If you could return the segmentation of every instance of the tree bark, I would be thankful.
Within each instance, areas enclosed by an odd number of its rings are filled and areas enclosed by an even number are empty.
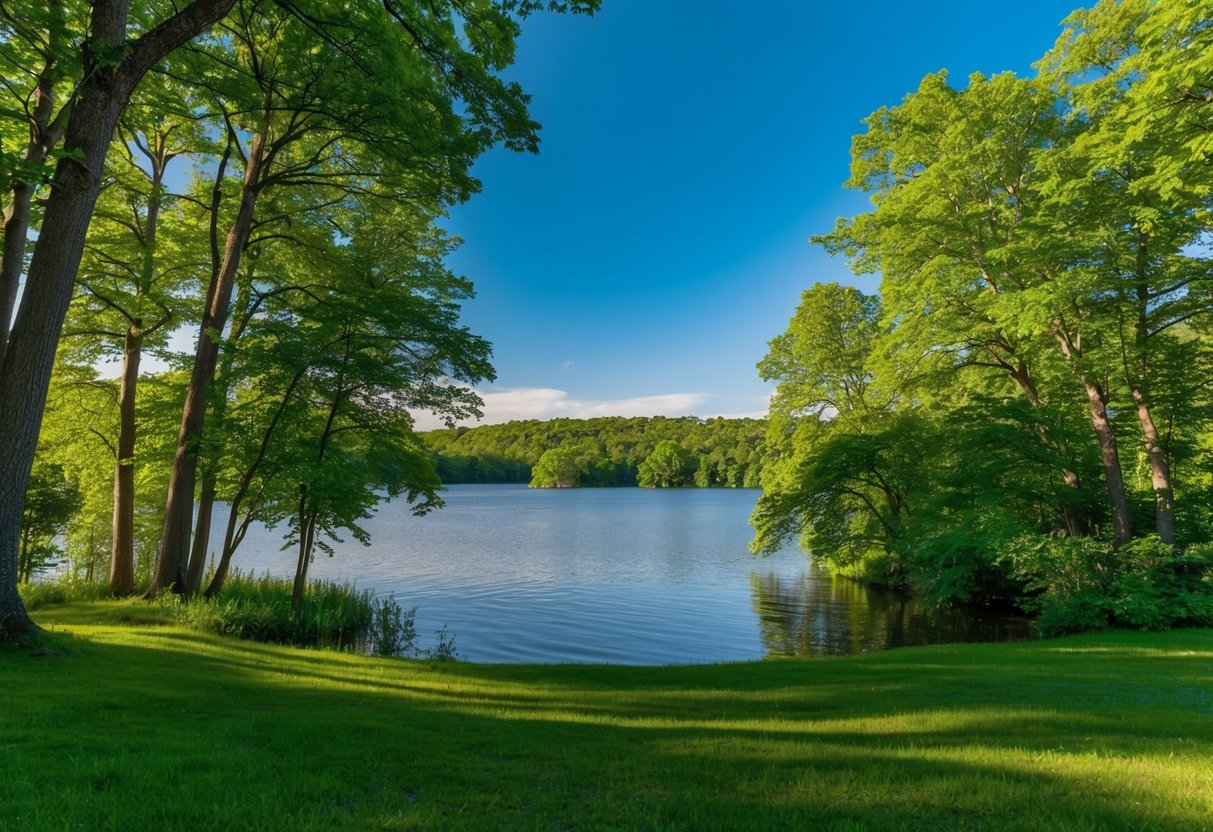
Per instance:
[[[1127,500],[1115,433],[1107,414],[1107,396],[1102,387],[1080,374],[1080,378],[1089,401],[1092,426],[1097,438],[1102,466],[1108,490],[1115,538],[1118,545],[1128,542],[1132,536]]]
[[[1136,371],[1131,371],[1126,357],[1125,366],[1131,394],[1142,429],[1151,475],[1152,487],[1155,499],[1155,520],[1156,532],[1162,541],[1173,546],[1175,542],[1174,497],[1167,450],[1161,439],[1150,410],[1145,389],[1149,371],[1148,349],[1149,329],[1149,261],[1148,256],[1149,236],[1142,232],[1138,236],[1136,272],[1136,317],[1134,327],[1134,343],[1136,355]]]
[[[17,563],[22,512],[57,345],[84,247],[85,236],[99,190],[105,158],[119,118],[136,84],[157,61],[207,28],[229,11],[235,0],[197,0],[132,43],[125,42],[129,0],[96,0],[85,50],[84,75],[65,130],[64,147],[72,153],[59,161],[27,277],[26,289],[0,364],[0,637],[21,637],[35,628],[17,592]],[[125,56],[114,69],[98,63],[95,55],[120,53],[125,48]]]
[[[134,593],[134,518],[135,496],[134,459],[136,443],[136,401],[142,345],[145,335],[144,324],[136,308],[135,316],[129,316],[123,351],[123,366],[119,394],[119,432],[115,470],[111,560],[109,579],[111,594],[121,597]],[[136,304],[150,292],[155,273],[158,221],[163,199],[163,183],[166,167],[171,158],[162,139],[150,155],[151,171],[150,182],[151,186],[144,226],[143,254],[136,292]]]
[[[109,582],[111,594],[120,597],[134,593],[134,507],[135,503],[134,458],[136,431],[135,400],[143,336],[139,327],[133,324],[127,330],[124,346],[122,374],[119,393],[119,431],[114,481],[114,497],[112,527],[112,542]]]
[[[1097,441],[1108,494],[1115,538],[1118,545],[1128,542],[1132,536],[1127,499],[1114,429],[1107,415],[1107,394],[1105,388],[1093,381],[1079,363],[1082,357],[1081,335],[1073,337],[1058,325],[1053,334],[1065,357],[1070,363],[1088,398],[1091,422]]]
[[[181,592],[188,586],[187,569],[189,561],[199,444],[204,426],[208,394],[217,364],[218,346],[214,336],[223,329],[227,318],[236,271],[252,228],[262,166],[265,135],[262,131],[254,135],[245,172],[238,211],[226,239],[222,265],[208,286],[207,306],[202,319],[193,369],[187,391],[170,479],[157,567],[146,597],[151,598],[166,589]]]
[[[204,573],[208,551],[214,503],[217,495],[217,469],[223,450],[222,446],[214,450],[215,458],[203,470],[193,542],[187,569],[185,595],[190,598],[199,591]],[[221,367],[217,377],[220,388],[217,392],[215,410],[211,420],[212,424],[222,424],[226,414],[227,397],[234,358],[234,345],[243,333],[251,302],[252,276],[241,281],[237,291],[236,314],[232,321]]]

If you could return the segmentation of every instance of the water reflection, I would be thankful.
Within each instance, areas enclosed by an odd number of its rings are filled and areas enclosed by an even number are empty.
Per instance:
[[[1028,619],[992,613],[986,610],[967,608],[942,608],[920,604],[903,595],[875,589],[810,566],[802,576],[790,577],[772,572],[750,574],[751,605],[758,618],[761,639],[768,657],[854,654],[892,647],[959,642],[982,642],[1020,640],[1033,637],[1032,624]]]

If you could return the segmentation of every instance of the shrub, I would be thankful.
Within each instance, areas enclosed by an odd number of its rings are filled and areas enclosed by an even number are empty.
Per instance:
[[[373,601],[370,591],[358,591],[352,585],[327,582],[310,583],[304,594],[298,616],[291,616],[292,581],[266,575],[259,577],[237,573],[230,577],[217,597],[212,599],[197,598],[187,603],[170,596],[162,600],[172,619],[191,627],[245,639],[302,646],[318,646],[351,649],[363,643],[371,626]]]
[[[22,584],[17,589],[28,611],[33,611],[47,606],[82,601],[92,601],[111,597],[107,584],[90,582],[63,576],[60,580]]]
[[[1038,631],[1045,636],[1109,627],[1123,627],[1157,630],[1177,625],[1213,625],[1213,545],[1193,546],[1181,554],[1155,536],[1147,536],[1114,548],[1107,542],[1089,538],[1020,537],[999,560],[1024,582],[1027,593],[1019,602],[1026,610],[1039,613]]]

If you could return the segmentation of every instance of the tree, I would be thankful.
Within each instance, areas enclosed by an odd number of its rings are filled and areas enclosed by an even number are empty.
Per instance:
[[[690,484],[693,477],[694,461],[678,443],[671,440],[662,440],[638,467],[637,480],[640,487],[657,487],[661,488],[680,487]]]
[[[80,506],[81,498],[78,486],[67,477],[62,466],[52,463],[43,463],[34,466],[23,515],[19,561],[19,581],[28,583],[35,572],[53,565],[58,551],[53,539],[62,532]]]
[[[62,146],[27,275],[26,289],[0,360],[0,632],[6,637],[20,637],[34,628],[16,590],[20,521],[57,345],[83,251],[85,236],[99,191],[106,156],[116,126],[137,84],[158,61],[223,17],[235,0],[198,0],[157,21],[140,20],[142,26],[132,35],[128,28],[129,0],[98,0],[93,5],[87,34],[70,52],[79,59],[83,73],[63,132]]]
[[[16,590],[16,565],[21,511],[56,349],[113,132],[137,84],[155,64],[226,15],[235,0],[198,0],[162,18],[140,5],[132,17],[128,0],[96,0],[86,32],[70,51],[80,59],[82,78],[64,132],[60,157],[27,275],[27,288],[0,362],[0,627],[7,636],[19,636],[33,627]],[[335,19],[324,5],[302,1],[282,3],[316,36],[357,59],[371,38],[394,37],[408,45],[403,52],[430,62],[427,78],[440,78],[463,102],[458,118],[488,145],[499,140],[516,147],[535,147],[534,126],[525,113],[525,99],[518,87],[502,81],[494,75],[511,61],[520,18],[540,8],[591,12],[597,0],[582,0],[545,4],[532,0],[511,0],[458,7],[391,0],[343,10]],[[376,75],[395,77],[394,67]]]
[[[148,597],[164,589],[188,592],[191,530],[198,457],[219,350],[215,335],[226,327],[232,290],[246,248],[254,242],[254,227],[267,236],[312,211],[370,192],[383,202],[416,202],[432,213],[467,197],[477,186],[467,171],[477,155],[498,142],[514,149],[537,149],[536,124],[528,117],[521,88],[501,81],[496,72],[508,65],[518,28],[510,13],[536,7],[530,3],[418,9],[404,3],[364,4],[358,15],[335,17],[322,5],[297,3],[274,5],[249,0],[238,7],[225,31],[205,45],[223,68],[243,67],[245,88],[213,90],[216,98],[232,96],[226,121],[244,169],[239,204],[207,290],[192,377],[187,392],[165,510],[159,560]],[[283,214],[257,217],[258,205],[272,189],[302,191],[308,195]],[[597,3],[581,1],[571,6],[588,11]],[[240,149],[241,131],[248,135],[248,149]],[[195,545],[192,557],[197,563],[201,553]]]
[[[575,450],[558,447],[543,452],[534,467],[529,485],[533,488],[569,488],[578,486],[582,475],[586,469],[586,458]]]

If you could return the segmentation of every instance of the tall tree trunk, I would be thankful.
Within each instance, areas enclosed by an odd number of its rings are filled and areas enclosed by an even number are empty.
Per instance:
[[[223,447],[217,447],[213,453],[214,458],[203,469],[193,541],[187,569],[185,595],[190,598],[199,591],[205,569],[209,545],[214,503],[217,495],[218,458],[222,455]],[[252,275],[241,281],[237,291],[236,312],[230,328],[221,366],[217,376],[218,386],[215,409],[211,420],[212,424],[222,424],[226,414],[227,397],[234,358],[234,345],[241,335],[247,322],[252,292]]]
[[[1136,315],[1134,325],[1134,340],[1135,362],[1130,362],[1126,354],[1125,367],[1131,394],[1142,429],[1155,500],[1155,518],[1156,532],[1163,542],[1174,545],[1175,539],[1174,499],[1168,455],[1152,416],[1145,390],[1149,372],[1148,344],[1149,336],[1149,236],[1144,232],[1139,232],[1136,262]]]
[[[129,320],[124,342],[122,375],[119,392],[119,432],[114,482],[111,559],[109,581],[112,594],[120,597],[134,593],[134,519],[135,497],[134,459],[136,443],[136,401],[142,345],[145,336],[144,323],[140,317],[131,316]],[[155,274],[158,221],[163,201],[163,180],[167,165],[173,156],[167,152],[164,137],[159,137],[154,151],[149,153],[151,168],[150,189],[144,226],[143,253],[136,291],[136,306],[151,290]]]
[[[17,591],[17,566],[20,529],[26,493],[60,331],[71,299],[74,280],[83,253],[85,236],[99,191],[104,162],[118,120],[137,82],[154,64],[178,46],[208,28],[234,5],[234,0],[197,0],[133,42],[126,42],[126,23],[129,0],[98,0],[94,3],[89,37],[85,47],[84,77],[64,133],[65,156],[58,163],[27,277],[27,286],[0,364],[0,637],[20,637],[35,629]],[[97,54],[125,54],[116,68],[94,60]]]
[[[312,557],[314,545],[315,517],[307,511],[307,491],[306,486],[301,486],[301,495],[299,503],[299,548],[296,572],[293,584],[291,608],[291,615],[296,618],[300,613],[302,598],[306,587],[307,575]]]
[[[1127,543],[1132,536],[1127,500],[1115,433],[1107,414],[1107,397],[1103,387],[1092,382],[1083,375],[1079,375],[1089,402],[1092,426],[1097,438],[1102,466],[1108,491],[1115,539],[1118,544]]]
[[[1053,333],[1064,355],[1070,363],[1088,398],[1092,428],[1096,436],[1108,494],[1115,538],[1118,545],[1128,542],[1132,536],[1127,499],[1115,432],[1107,413],[1107,393],[1104,387],[1093,381],[1081,365],[1082,353],[1081,336],[1072,337],[1058,324]]]
[[[156,570],[146,597],[154,597],[162,590],[182,591],[186,588],[195,492],[198,448],[204,425],[208,394],[217,363],[218,345],[213,336],[225,327],[237,268],[252,229],[262,163],[265,134],[261,131],[254,135],[246,167],[238,212],[226,238],[222,265],[208,287],[207,306],[202,319],[193,369],[184,404],[174,460],[170,475],[163,528]]]
[[[110,592],[120,597],[134,593],[134,507],[135,503],[134,458],[136,439],[135,397],[141,357],[142,331],[133,323],[127,330],[124,346],[122,374],[119,393],[119,431],[114,481],[114,497],[112,527],[112,544],[109,577]]]
[[[1168,544],[1175,545],[1174,498],[1168,456],[1154,421],[1140,385],[1134,385],[1130,390],[1142,428],[1151,473],[1152,485],[1155,501],[1156,532],[1161,540]]]

